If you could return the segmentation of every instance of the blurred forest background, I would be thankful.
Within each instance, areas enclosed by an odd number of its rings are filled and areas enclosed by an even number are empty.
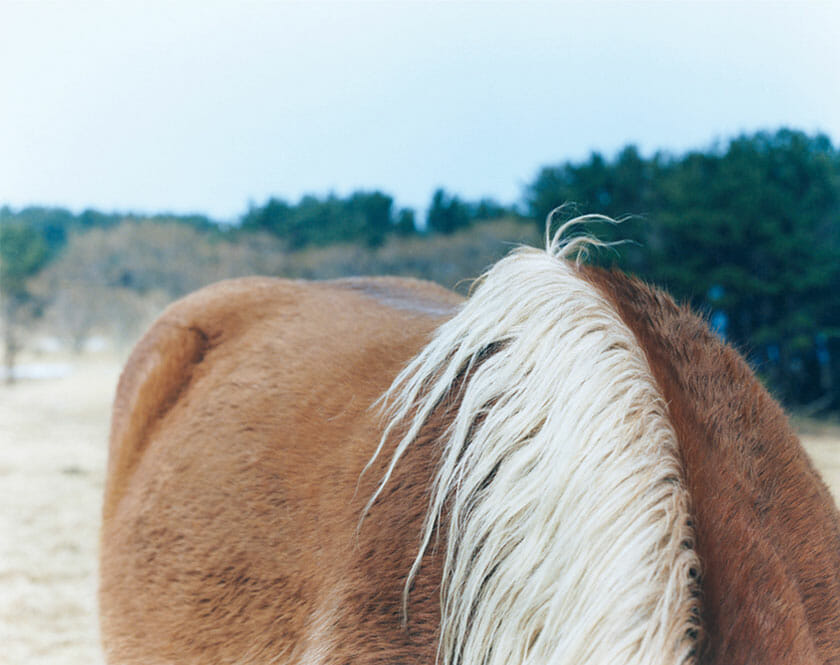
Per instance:
[[[465,292],[469,282],[517,243],[542,244],[547,215],[557,206],[574,201],[578,213],[601,213],[626,220],[623,224],[592,229],[603,239],[631,241],[593,258],[659,284],[707,315],[713,327],[746,356],[768,386],[787,406],[805,415],[840,415],[840,152],[826,136],[785,129],[744,135],[722,144],[680,155],[659,152],[647,159],[631,144],[612,157],[594,153],[581,162],[568,161],[542,167],[513,207],[488,199],[471,202],[443,189],[436,190],[422,219],[415,210],[395,208],[393,197],[382,191],[358,191],[348,196],[306,196],[294,203],[276,197],[249,207],[235,224],[222,224],[204,216],[118,214],[88,209],[78,214],[57,207],[0,208],[0,275],[5,376],[10,381],[19,353],[63,346],[80,353],[97,338],[122,349],[128,347],[168,302],[204,285],[223,278],[253,274],[316,279],[365,274],[395,274],[426,278]]]

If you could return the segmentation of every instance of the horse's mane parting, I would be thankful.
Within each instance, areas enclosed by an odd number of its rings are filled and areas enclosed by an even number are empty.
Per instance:
[[[569,220],[547,240],[547,251],[520,247],[482,276],[469,299],[398,376],[384,398],[389,419],[375,457],[393,437],[397,446],[379,487],[368,506],[376,500],[402,456],[428,422],[451,410],[417,557],[406,581],[404,600],[437,528],[445,532],[439,659],[446,665],[508,665],[520,663],[693,662],[698,633],[697,557],[678,445],[666,408],[639,343],[613,307],[570,258],[599,242],[588,236],[567,236],[568,229],[584,220]]]

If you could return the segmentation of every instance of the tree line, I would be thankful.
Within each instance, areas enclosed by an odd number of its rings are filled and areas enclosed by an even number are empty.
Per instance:
[[[414,209],[408,208],[395,209],[393,197],[379,191],[358,191],[345,198],[331,194],[323,198],[311,195],[303,196],[296,205],[281,199],[271,198],[263,205],[250,207],[240,220],[239,229],[243,231],[266,231],[283,239],[292,251],[307,247],[349,243],[361,243],[371,247],[381,246],[389,235],[408,236],[420,233]],[[489,198],[474,202],[467,202],[439,187],[433,194],[422,230],[432,233],[451,233],[467,227],[474,222],[496,219],[515,214],[513,207],[506,207]]]
[[[564,201],[576,201],[582,210],[617,217],[633,213],[624,225],[604,229],[600,235],[608,240],[625,239],[633,241],[616,251],[603,254],[599,260],[665,286],[669,291],[708,314],[714,327],[745,354],[759,373],[785,402],[816,410],[840,410],[840,153],[827,137],[785,129],[738,137],[727,144],[678,156],[659,153],[646,160],[630,145],[611,160],[595,153],[582,162],[543,167],[525,192],[530,216],[539,220]]]
[[[632,145],[609,157],[596,152],[583,160],[569,160],[542,167],[526,187],[518,206],[506,206],[490,199],[468,201],[443,189],[434,191],[421,224],[414,209],[396,207],[392,196],[378,190],[358,191],[348,195],[305,196],[295,203],[276,197],[249,206],[235,225],[223,226],[204,216],[157,215],[152,218],[87,210],[79,214],[56,208],[0,209],[0,264],[5,320],[13,319],[24,309],[38,308],[26,285],[64,252],[69,238],[95,230],[105,233],[121,224],[189,227],[190,233],[216,243],[253,244],[256,237],[273,238],[279,251],[291,254],[338,244],[351,245],[375,252],[400,239],[428,239],[448,234],[477,232],[481,223],[504,218],[542,230],[554,208],[573,201],[581,213],[597,213],[626,220],[618,226],[605,225],[595,231],[602,239],[630,241],[595,258],[599,263],[616,266],[662,286],[707,314],[718,332],[745,354],[773,391],[788,404],[815,412],[840,411],[840,153],[827,137],[783,129],[744,135],[722,144],[681,154],[659,152],[646,158]],[[116,266],[106,274],[120,275]]]

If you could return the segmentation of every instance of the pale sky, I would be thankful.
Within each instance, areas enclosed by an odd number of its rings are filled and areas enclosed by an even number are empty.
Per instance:
[[[609,156],[628,143],[636,143],[646,156],[659,149],[678,153],[728,139],[741,132],[790,126],[840,139],[840,2],[586,2],[582,3],[382,2],[289,3],[247,2],[0,2],[0,205],[51,204],[80,209],[199,212],[230,221],[272,194],[295,202],[302,194],[379,188],[395,197],[398,205],[425,208],[435,187],[442,186],[470,200],[490,195],[505,203],[516,202],[540,166],[584,158],[594,149]]]

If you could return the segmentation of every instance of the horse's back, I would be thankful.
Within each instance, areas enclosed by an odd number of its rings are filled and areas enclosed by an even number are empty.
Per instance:
[[[114,408],[103,526],[100,602],[105,653],[115,662],[296,662],[318,662],[374,634],[382,641],[382,626],[348,628],[347,645],[329,645],[326,628],[342,623],[341,608],[382,603],[370,620],[398,624],[402,567],[395,565],[393,581],[364,562],[389,556],[409,566],[416,542],[393,545],[371,528],[355,533],[361,509],[380,475],[379,467],[359,478],[381,436],[380,416],[370,407],[460,299],[439,287],[407,279],[361,279],[310,283],[255,278],[218,283],[175,304],[159,319],[135,350],[122,376]],[[384,527],[416,521],[402,533],[419,533],[425,488],[407,488],[405,499],[417,509],[401,516],[376,506],[370,515]],[[378,645],[383,652],[417,651],[410,631],[395,630],[395,643]],[[431,603],[424,623],[421,610],[415,635],[435,629]]]

